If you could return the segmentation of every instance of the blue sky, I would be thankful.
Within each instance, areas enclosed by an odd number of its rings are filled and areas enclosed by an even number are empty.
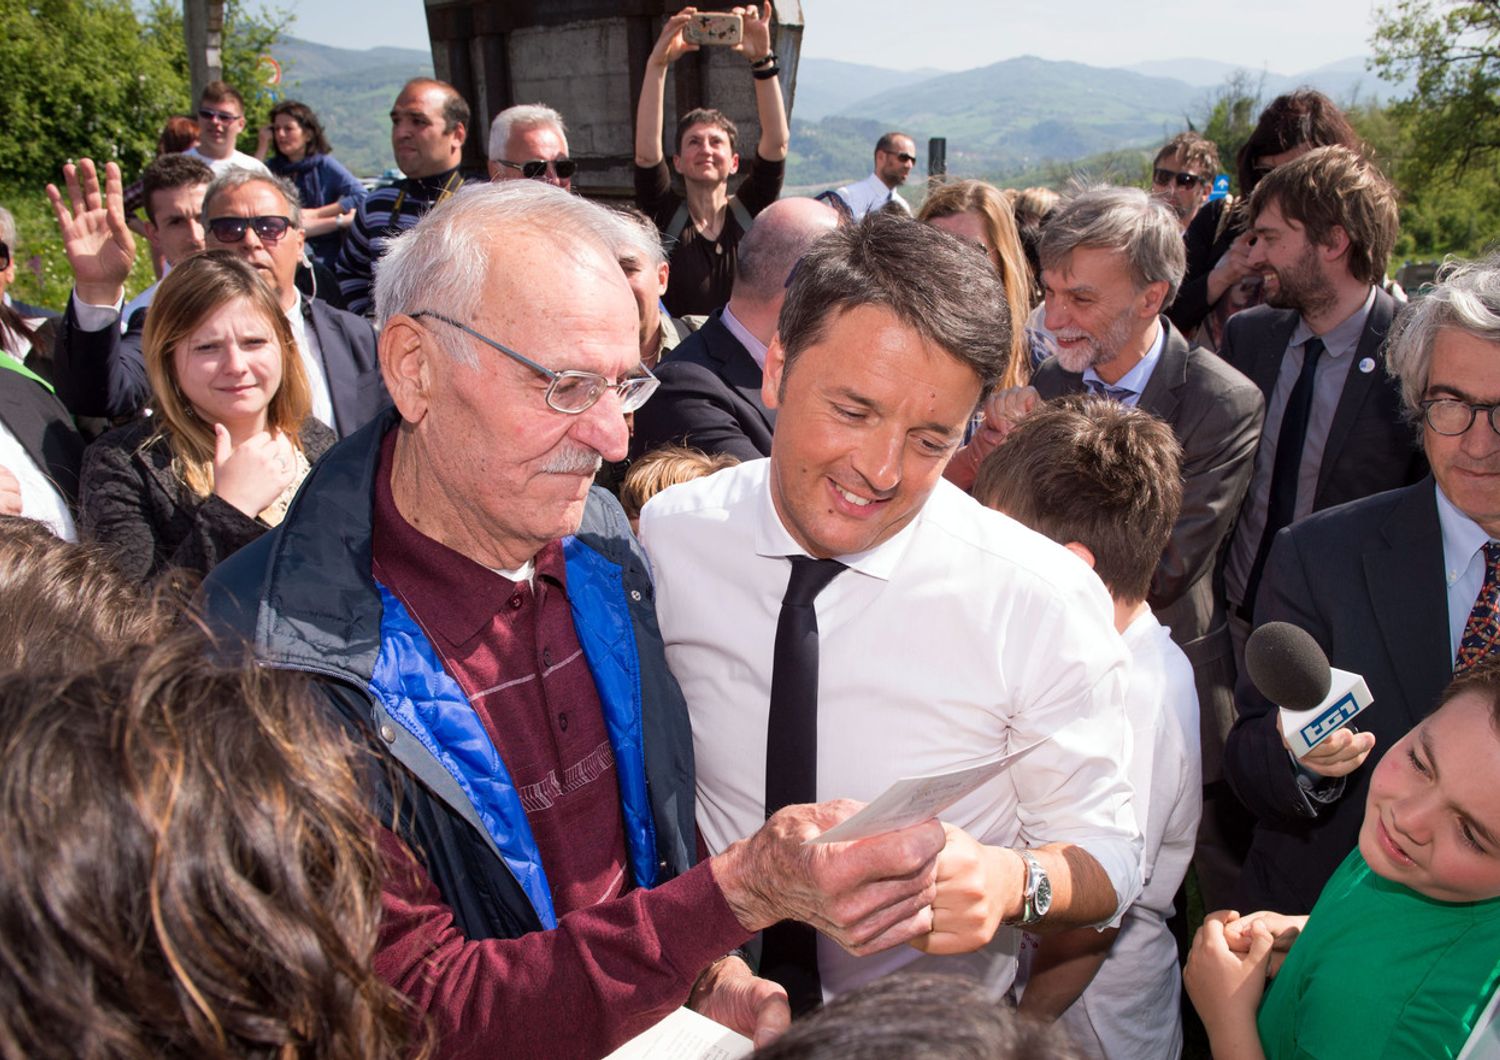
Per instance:
[[[1368,51],[1373,13],[1379,5],[1368,0],[1260,0],[1237,4],[1199,0],[926,0],[921,5],[867,0],[802,0],[804,19],[803,55],[903,69],[930,67],[953,70],[966,69],[1025,54],[1110,66],[1187,57],[1214,59],[1252,69],[1292,74]],[[364,0],[354,18],[349,5],[316,0],[274,0],[270,5],[295,13],[294,35],[321,43],[359,49],[385,45],[410,47],[426,38],[423,0]]]

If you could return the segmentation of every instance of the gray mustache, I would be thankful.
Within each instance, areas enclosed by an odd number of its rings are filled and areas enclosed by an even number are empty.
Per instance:
[[[556,453],[545,462],[542,468],[543,473],[566,474],[595,474],[602,465],[602,456],[596,451],[585,447],[571,446]]]

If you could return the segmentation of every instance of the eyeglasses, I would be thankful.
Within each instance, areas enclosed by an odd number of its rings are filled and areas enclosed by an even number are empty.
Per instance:
[[[1174,171],[1158,167],[1153,169],[1153,184],[1157,186],[1166,186],[1174,183],[1179,187],[1187,189],[1206,183],[1210,179],[1193,173]]]
[[[431,318],[458,329],[529,368],[550,381],[545,397],[548,406],[558,412],[570,415],[581,414],[596,404],[606,391],[613,390],[617,392],[621,413],[630,413],[640,408],[659,386],[659,380],[643,365],[639,374],[612,383],[598,373],[574,370],[553,371],[510,348],[449,317],[430,311],[419,311],[409,315],[415,319]]]
[[[887,153],[898,159],[900,162],[905,163],[914,164],[917,160],[915,155],[903,152],[895,152],[887,151]]]
[[[199,118],[206,121],[218,121],[225,124],[231,124],[242,119],[242,115],[222,111],[206,107],[201,107],[198,112]]]
[[[0,241],[0,270],[8,269],[11,261],[11,252],[8,244]]]
[[[211,219],[207,226],[214,239],[220,243],[237,243],[243,240],[247,228],[253,228],[257,236],[262,242],[275,243],[284,236],[291,225],[290,219],[285,216],[256,216],[254,217],[222,217]]]
[[[1470,428],[1479,412],[1486,413],[1491,430],[1500,435],[1500,422],[1496,415],[1500,405],[1494,404],[1474,404],[1451,398],[1427,399],[1419,403],[1427,426],[1440,435],[1454,437],[1465,434]]]
[[[494,160],[499,164],[512,169],[519,170],[526,179],[540,180],[546,177],[549,166],[553,167],[556,177],[561,180],[571,179],[577,171],[578,163],[573,159],[566,157],[559,157],[550,161],[537,159],[520,162],[501,159]]]

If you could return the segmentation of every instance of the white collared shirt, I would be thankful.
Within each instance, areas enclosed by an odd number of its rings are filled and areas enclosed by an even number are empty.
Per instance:
[[[43,522],[57,537],[69,542],[77,542],[77,533],[75,523],[65,498],[6,425],[0,421],[0,465],[9,470],[18,481],[22,502],[21,516]]]
[[[869,212],[880,208],[893,201],[910,216],[911,208],[902,197],[876,174],[873,173],[865,179],[839,188],[837,192],[849,206],[853,220],[859,220]]]
[[[760,368],[764,371],[768,349],[768,345],[762,342],[746,328],[744,324],[736,318],[727,304],[721,312],[721,321],[730,332],[744,347]]]
[[[1140,889],[1140,841],[1123,766],[1131,737],[1122,703],[1127,658],[1103,584],[1079,558],[940,480],[925,505],[909,525],[870,551],[838,558],[850,567],[816,598],[820,643],[817,797],[871,800],[897,779],[976,765],[1049,736],[1049,740],[942,816],[984,842],[1008,847],[1074,842],[1095,857],[1114,885],[1123,911]],[[766,732],[776,624],[791,565],[785,557],[802,553],[775,511],[769,488],[770,461],[759,459],[665,491],[648,503],[639,523],[657,578],[657,609],[669,661],[691,711],[697,767],[698,825],[710,851],[719,851],[764,823]],[[819,961],[826,994],[838,994],[921,957],[910,947],[857,959],[826,939],[819,939]],[[1002,928],[988,946],[963,957],[923,958],[934,968],[983,976],[995,960],[1005,983],[1013,973],[1020,932]]]
[[[299,291],[297,302],[286,313],[304,370],[309,382],[312,404],[311,412],[314,417],[332,429],[337,430],[331,398],[331,393],[315,329],[307,326],[303,313],[303,298]]]

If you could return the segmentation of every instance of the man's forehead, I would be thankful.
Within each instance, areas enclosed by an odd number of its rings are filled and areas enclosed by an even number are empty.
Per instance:
[[[435,88],[434,87],[411,89],[401,94],[392,106],[391,116],[395,117],[399,115],[410,116],[414,115],[429,116],[436,114],[441,110],[444,100],[442,92]]]
[[[151,195],[152,213],[158,216],[170,214],[195,214],[201,211],[208,184],[203,183],[156,189]]]
[[[212,216],[220,216],[226,213],[236,213],[249,216],[268,208],[283,214],[288,213],[290,206],[284,195],[275,187],[262,181],[254,181],[218,192],[211,204],[205,204]]]
[[[1053,290],[1066,291],[1091,291],[1121,278],[1129,279],[1129,269],[1124,248],[1079,246],[1051,267],[1043,267],[1042,272],[1044,284]]]
[[[543,124],[513,127],[507,141],[507,149],[525,149],[537,152],[545,151],[549,155],[566,150],[566,140],[553,126]]]

